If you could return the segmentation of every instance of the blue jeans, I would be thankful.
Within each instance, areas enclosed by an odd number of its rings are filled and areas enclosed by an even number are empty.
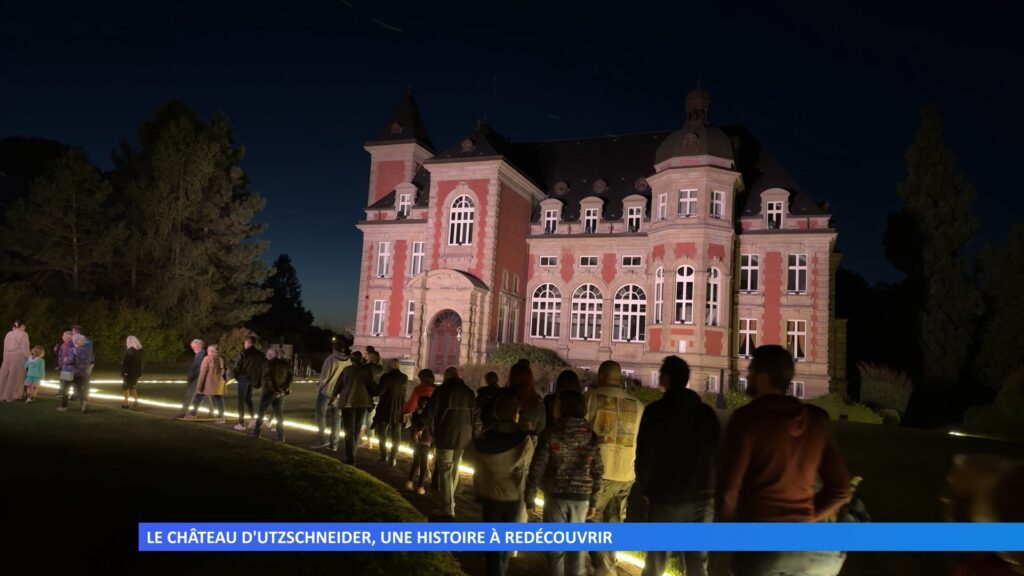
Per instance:
[[[278,441],[284,442],[283,408],[284,402],[284,395],[276,396],[272,394],[264,394],[261,397],[254,434],[257,438],[260,437],[263,420],[268,408],[273,407],[275,419],[277,424],[276,429]]]
[[[240,424],[245,424],[245,419],[246,407],[248,408],[248,412],[251,416],[255,414],[254,406],[252,398],[252,387],[248,379],[243,376],[236,377],[238,398],[238,420]]]
[[[545,494],[545,502],[543,512],[543,522],[552,522],[565,523],[569,522],[580,523],[585,522],[589,507],[589,500],[571,500],[555,498]],[[546,553],[548,568],[548,575],[553,576],[583,576],[586,572],[585,555],[583,551],[550,551]]]
[[[362,433],[363,424],[367,408],[363,407],[356,408],[344,408],[340,410],[345,429],[345,440],[346,462],[354,465]]]
[[[480,498],[483,523],[513,523],[517,521],[521,509],[524,505],[522,499],[514,501],[499,501]],[[496,552],[485,552],[486,576],[505,576],[510,555],[510,551],[500,551]]]
[[[748,553],[735,553],[731,554],[730,569],[733,576],[836,576],[842,568],[846,556],[846,552],[762,552]]]
[[[649,503],[646,521],[651,522],[665,523],[672,522],[712,522],[714,514],[714,504],[712,499],[701,499],[680,504],[670,504],[654,502]],[[708,556],[707,552],[682,552],[686,576],[708,576],[707,568]],[[670,552],[662,551],[651,551],[646,554],[645,566],[641,576],[660,576],[664,573],[668,563]]]
[[[318,393],[315,405],[315,420],[318,430],[317,437],[317,442],[322,442],[325,438],[326,419],[327,405],[329,401],[329,396],[322,393]],[[336,431],[336,427],[332,425],[332,436]],[[336,436],[333,436],[333,442],[336,442]]]
[[[435,455],[437,461],[436,468],[436,473],[439,477],[438,484],[442,502],[442,511],[449,516],[455,516],[455,496],[459,481],[459,473],[458,469],[464,450],[441,449],[437,448]]]
[[[620,523],[624,521],[626,514],[626,506],[634,481],[618,481],[605,479],[602,483],[595,508],[595,522],[613,522]],[[616,572],[616,551],[593,551],[589,553],[595,576],[614,576]],[[687,576],[692,576],[688,571]],[[663,573],[658,571],[659,576]]]

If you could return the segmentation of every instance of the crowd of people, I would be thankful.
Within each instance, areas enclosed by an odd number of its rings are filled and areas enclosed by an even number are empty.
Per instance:
[[[528,360],[513,364],[502,387],[499,374],[489,371],[476,391],[461,378],[456,367],[447,367],[439,385],[432,370],[420,370],[413,390],[397,361],[382,361],[374,348],[353,352],[351,335],[338,337],[320,372],[314,413],[318,431],[314,447],[338,451],[344,430],[344,462],[354,466],[364,430],[372,430],[378,439],[379,461],[395,467],[403,435],[413,452],[405,489],[421,494],[432,488],[441,499],[436,520],[455,520],[461,463],[466,455],[474,467],[473,494],[480,505],[483,522],[526,522],[542,491],[544,522],[624,522],[627,517],[648,522],[822,522],[849,518],[852,484],[845,462],[833,441],[827,412],[786,394],[794,374],[794,360],[785,348],[770,344],[754,349],[747,373],[749,403],[733,412],[723,432],[717,413],[689,388],[690,368],[681,357],[666,356],[658,372],[664,396],[646,406],[627,390],[619,363],[609,360],[600,364],[595,385],[586,391],[572,369],[559,374],[552,393],[541,398]],[[234,428],[259,438],[265,423],[284,442],[284,398],[292,391],[293,367],[274,350],[260,351],[251,335],[230,368],[217,347],[194,339],[180,418],[192,420],[207,397],[216,423],[224,423],[224,397],[229,374],[237,383],[238,421]],[[1008,477],[1019,486],[1024,468],[960,460],[950,477],[949,516],[954,519],[1018,518],[985,494],[1013,491],[981,490],[979,478]],[[45,371],[44,350],[30,345],[24,322],[16,321],[6,336],[0,375],[0,400],[33,402]],[[833,576],[840,571],[846,556],[839,552],[743,552],[730,555],[732,576],[778,575]],[[60,411],[66,410],[71,388],[85,413],[94,354],[81,326],[73,326],[54,349],[60,384]],[[138,405],[137,386],[143,370],[142,342],[128,335],[122,365],[124,408]],[[587,552],[546,552],[550,576],[587,574]],[[617,574],[616,552],[589,552],[590,573],[601,576]],[[679,553],[687,576],[708,575],[708,553],[688,551]],[[647,553],[643,576],[662,576],[672,551],[652,551]],[[512,552],[485,552],[487,576],[505,575]],[[973,560],[971,566],[1006,566],[1007,558],[989,555]],[[967,500],[985,503],[971,512]],[[253,390],[260,390],[258,406],[253,401]]]

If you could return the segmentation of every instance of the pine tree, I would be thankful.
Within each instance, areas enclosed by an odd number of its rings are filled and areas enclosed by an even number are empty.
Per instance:
[[[281,254],[274,262],[274,273],[264,282],[263,287],[273,292],[268,300],[269,310],[254,318],[249,325],[254,330],[270,340],[286,338],[301,347],[304,341],[301,337],[311,328],[314,319],[313,314],[304,307],[302,299],[302,290],[295,267],[289,255]]]
[[[986,300],[987,321],[981,337],[978,359],[978,371],[988,386],[999,387],[1015,369],[1024,368],[1024,349],[1014,337],[1024,323],[1024,298],[1020,297],[1021,288],[1024,284],[1024,225],[1017,224],[1011,229],[1006,246],[1001,248],[986,247],[979,256],[980,277]]]
[[[249,189],[249,180],[239,165],[245,150],[234,143],[234,134],[226,118],[217,114],[206,124],[179,101],[172,101],[156,112],[153,118],[140,125],[138,150],[124,144],[114,158],[121,169],[131,171],[122,189],[130,197],[134,224],[129,226],[132,252],[127,259],[138,299],[186,334],[197,334],[236,325],[264,311],[268,291],[259,287],[269,269],[259,260],[267,245],[256,238],[265,228],[252,222],[265,205],[262,197]]]
[[[111,185],[80,149],[69,149],[51,164],[45,174],[32,183],[28,197],[15,201],[8,212],[4,229],[4,243],[12,259],[9,264],[25,277],[41,287],[49,287],[57,293],[67,292],[68,287],[76,293],[94,290],[96,282],[103,282],[114,265],[114,250],[124,237],[116,215],[107,203],[111,193]]]
[[[886,237],[886,254],[894,266],[906,274],[905,286],[919,307],[916,330],[920,346],[920,355],[913,364],[925,385],[948,388],[956,384],[963,373],[974,332],[974,322],[980,311],[980,298],[969,277],[967,263],[960,252],[974,234],[977,224],[969,212],[976,195],[974,189],[957,168],[955,154],[944,144],[940,115],[935,105],[926,105],[922,111],[922,125],[907,152],[908,179],[898,187],[898,193],[904,204],[902,210],[890,217]]]

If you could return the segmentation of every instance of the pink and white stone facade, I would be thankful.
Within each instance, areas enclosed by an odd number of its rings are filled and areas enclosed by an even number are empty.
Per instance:
[[[836,233],[826,207],[810,202],[743,127],[714,127],[707,124],[708,92],[698,89],[686,96],[687,119],[682,128],[671,132],[511,145],[483,123],[453,148],[436,154],[411,96],[406,96],[381,135],[366,144],[372,162],[366,219],[357,224],[364,236],[356,332],[358,346],[374,345],[384,356],[412,358],[419,366],[442,370],[446,365],[482,362],[499,343],[515,341],[551,348],[577,367],[594,370],[605,359],[614,359],[645,385],[654,385],[662,357],[678,353],[692,365],[691,387],[701,391],[741,386],[751,345],[778,344],[789,347],[798,359],[794,393],[812,398],[842,385],[836,350],[828,350],[837,325],[832,310]]]

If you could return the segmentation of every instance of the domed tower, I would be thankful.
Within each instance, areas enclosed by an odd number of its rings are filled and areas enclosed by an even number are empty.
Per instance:
[[[685,100],[686,114],[686,122],[704,124],[708,123],[708,111],[710,103],[710,93],[705,89],[701,88],[698,82],[697,87],[690,91],[687,95]]]
[[[699,85],[688,93],[685,99],[686,120],[683,127],[669,135],[657,150],[655,160],[655,169],[660,172],[663,168],[662,164],[673,159],[691,157],[710,156],[725,162],[717,162],[725,167],[731,167],[734,156],[731,140],[723,131],[708,124],[709,116],[710,93]]]

